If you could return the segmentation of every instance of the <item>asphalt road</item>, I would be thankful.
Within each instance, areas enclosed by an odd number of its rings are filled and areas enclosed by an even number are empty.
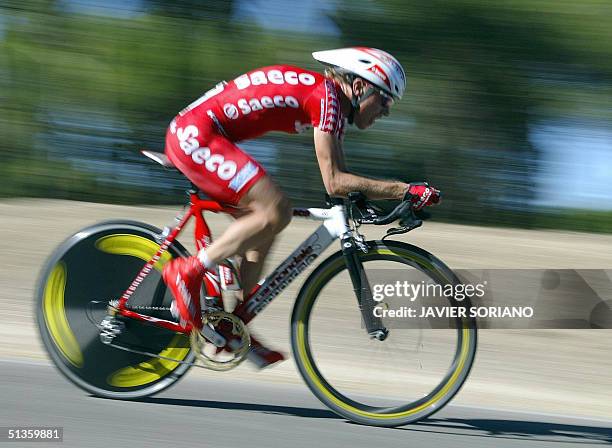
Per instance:
[[[0,360],[2,372],[0,426],[62,426],[64,430],[64,443],[16,443],[12,446],[119,447],[133,446],[160,447],[240,447],[373,447],[425,446],[440,447],[545,447],[597,446],[612,445],[612,422],[574,417],[512,412],[477,407],[449,406],[425,421],[405,427],[392,429],[360,426],[344,420],[323,407],[303,385],[279,385],[258,381],[234,381],[219,379],[207,379],[205,375],[188,375],[175,386],[156,396],[138,401],[120,401],[103,399],[90,396],[67,381],[50,365],[42,361]]]
[[[222,374],[201,370],[193,370],[176,386],[155,397],[138,402],[114,401],[91,397],[64,379],[48,362],[38,334],[33,307],[37,277],[47,256],[62,240],[80,228],[101,220],[128,217],[161,226],[171,222],[178,207],[163,208],[127,207],[60,201],[21,200],[0,202],[0,227],[4,236],[4,259],[0,275],[0,426],[64,426],[64,443],[50,446],[107,447],[141,446],[264,447],[310,447],[487,446],[575,446],[612,444],[612,330],[481,330],[476,362],[463,389],[444,410],[421,423],[397,429],[363,427],[345,421],[323,407],[301,382],[292,360],[256,375],[247,366]],[[401,239],[433,252],[454,268],[540,268],[609,269],[612,258],[612,235],[602,235],[458,226],[428,222],[426,226]],[[289,320],[293,299],[307,272],[256,319],[255,331],[270,346],[289,353]],[[279,262],[318,225],[314,222],[295,219],[272,251],[268,268]],[[227,225],[227,219],[213,214],[209,221],[216,235]],[[49,443],[19,443],[7,446],[45,446]],[[182,240],[192,250],[189,227]],[[368,237],[377,238],[382,229],[368,229]],[[571,414],[562,418],[554,414]]]

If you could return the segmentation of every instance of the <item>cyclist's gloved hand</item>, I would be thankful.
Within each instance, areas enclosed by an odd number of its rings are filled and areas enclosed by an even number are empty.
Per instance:
[[[430,186],[425,182],[411,182],[404,198],[404,200],[410,200],[414,205],[413,209],[416,211],[422,210],[425,206],[429,206],[437,204],[441,201],[441,192],[438,190]]]

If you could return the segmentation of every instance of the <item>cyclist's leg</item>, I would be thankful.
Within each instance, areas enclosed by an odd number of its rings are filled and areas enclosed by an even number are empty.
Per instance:
[[[287,226],[291,219],[292,213],[288,199],[266,174],[258,180],[242,197],[237,205],[249,211],[235,220],[218,239],[205,249],[206,256],[210,263],[218,263],[224,259],[240,253],[254,250],[260,255],[255,263],[255,269],[260,271],[263,260],[276,235]],[[258,272],[254,271],[253,275],[257,276]]]
[[[168,133],[166,152],[175,165],[195,184],[210,197],[218,201],[239,206],[237,218],[219,238],[195,257],[184,260],[175,260],[164,267],[164,279],[177,299],[177,307],[186,320],[197,321],[196,316],[185,313],[185,302],[189,302],[185,294],[185,289],[199,300],[199,287],[202,275],[196,270],[204,264],[207,268],[235,254],[246,253],[245,288],[251,289],[260,274],[264,259],[275,237],[291,220],[292,212],[287,198],[265,173],[263,168],[231,142],[208,129],[198,128],[198,142],[200,147],[191,151],[181,147],[171,126]],[[286,358],[282,353],[267,348],[252,336],[248,358],[261,368],[274,364]],[[184,137],[187,127],[194,123],[184,123],[174,123],[174,129],[182,129]],[[228,163],[234,166],[234,175],[230,176],[231,171],[219,171],[223,166],[228,167]],[[177,283],[185,277],[187,288],[177,287]]]
[[[212,122],[198,120],[188,116],[177,117],[168,130],[166,141],[166,153],[175,166],[206,194],[213,199],[223,203],[238,206],[241,210],[241,214],[216,241],[211,244],[200,257],[209,265],[217,264],[224,259],[257,247],[265,243],[284,228],[291,220],[291,209],[287,198],[267,175],[261,165],[232,142],[217,132]]]
[[[270,238],[258,246],[246,252],[246,253],[242,258],[240,268],[242,292],[239,296],[240,299],[244,299],[261,278],[265,259],[270,250],[270,249],[276,239]]]
[[[275,234],[267,238],[263,237],[259,244],[243,253],[239,253],[240,263],[239,268],[241,283],[241,290],[236,292],[236,296],[239,300],[243,300],[261,278],[265,259],[271,248],[275,240]],[[242,209],[238,209],[231,214],[236,220],[250,212]]]
[[[166,140],[166,153],[175,166],[205,193],[217,201],[241,207],[247,211],[230,225],[223,235],[195,257],[171,262],[164,269],[164,279],[177,299],[178,310],[184,319],[191,322],[198,322],[199,294],[203,267],[210,268],[224,259],[260,246],[270,240],[287,225],[291,218],[291,210],[287,198],[266,174],[264,169],[253,159],[225,137],[219,134],[211,123],[184,116],[175,119],[169,128]]]

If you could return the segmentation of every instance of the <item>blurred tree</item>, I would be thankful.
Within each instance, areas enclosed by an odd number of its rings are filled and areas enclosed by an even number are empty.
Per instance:
[[[170,0],[145,0],[145,3],[152,14],[166,17],[195,20],[217,20],[223,23],[229,23],[230,21],[234,2],[231,0],[209,1],[191,0],[180,0],[176,1]]]
[[[451,219],[463,219],[470,217],[480,222],[503,220],[506,210],[524,210],[532,197],[534,164],[537,159],[536,149],[529,142],[529,126],[533,112],[542,102],[531,80],[542,74],[538,62],[560,63],[566,51],[558,44],[558,35],[547,26],[533,27],[524,8],[512,9],[502,2],[429,0],[409,3],[390,0],[356,6],[347,2],[335,17],[347,44],[358,43],[386,49],[399,57],[407,69],[409,89],[398,115],[411,116],[416,123],[401,144],[394,143],[398,158],[423,160],[429,172],[409,173],[414,176],[424,175],[445,190],[447,202],[445,209]],[[364,17],[377,26],[363,26]]]
[[[353,130],[347,134],[346,147],[351,168],[363,174],[412,180],[427,179],[445,190],[446,205],[436,210],[436,216],[450,220],[511,225],[545,224],[529,209],[539,154],[529,140],[534,123],[570,116],[610,123],[612,96],[612,3],[593,0],[580,2],[536,0],[458,0],[451,2],[441,0],[338,2],[333,17],[342,33],[340,37],[264,29],[250,22],[234,20],[241,1],[145,0],[141,9],[130,14],[87,14],[73,8],[70,0],[7,0],[0,7],[0,146],[5,163],[0,166],[1,195],[36,195],[95,200],[157,202],[182,198],[176,190],[181,178],[156,169],[137,154],[139,146],[162,148],[165,128],[175,113],[222,79],[231,79],[249,69],[275,63],[290,63],[318,70],[322,68],[309,56],[312,50],[359,44],[383,48],[397,55],[407,69],[409,88],[404,100],[395,106],[392,115],[364,133]],[[300,137],[272,134],[251,147],[298,202],[320,203],[322,188],[309,134]],[[292,12],[278,10],[280,20]],[[151,195],[151,185],[161,187]]]

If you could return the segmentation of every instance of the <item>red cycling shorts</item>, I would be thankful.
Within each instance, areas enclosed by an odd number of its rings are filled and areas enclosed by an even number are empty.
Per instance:
[[[173,164],[192,182],[208,196],[213,200],[226,204],[237,205],[246,192],[262,177],[267,174],[259,163],[243,151],[225,136],[220,133],[212,120],[197,118],[190,114],[175,117],[167,130],[165,152]]]

